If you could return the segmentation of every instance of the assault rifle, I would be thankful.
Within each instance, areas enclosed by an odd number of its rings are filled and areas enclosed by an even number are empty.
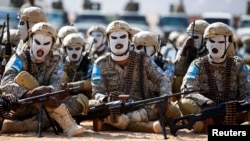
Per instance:
[[[163,60],[163,56],[160,51],[160,49],[157,51],[157,53],[154,59],[154,60],[157,65],[158,66],[162,69],[163,69],[164,61]],[[161,42],[160,35],[157,36],[158,40],[158,43],[160,48],[161,48]]]
[[[4,48],[1,46],[3,45],[2,42],[4,33],[5,25],[6,27],[5,22],[5,20],[2,26],[1,24],[1,30],[0,43],[1,50]],[[0,54],[1,52],[0,57],[1,55],[0,59],[1,64],[0,65],[0,75],[3,75],[5,68],[6,67],[2,65],[3,58],[2,54],[3,56],[2,51],[1,51],[0,50]]]
[[[10,40],[10,32],[9,25],[9,21],[10,17],[9,19],[9,14],[7,14],[7,26],[6,24],[7,30],[6,29],[7,35],[7,42],[5,46],[5,56],[7,60],[6,61],[7,63],[12,53],[12,46]]]
[[[79,67],[77,68],[77,72],[75,73],[73,78],[72,81],[73,82],[77,81],[83,76],[84,76],[88,75],[88,68],[90,61],[89,55],[91,51],[93,44],[97,42],[94,38],[91,40],[91,43],[89,47],[85,53],[85,55],[83,57],[81,62],[80,63]],[[86,79],[89,77],[91,76],[88,76]]]
[[[188,47],[187,52],[187,53],[186,57],[187,55],[186,59],[187,57],[186,64],[188,66],[189,66],[191,62],[195,59],[197,55],[197,51],[196,47],[193,46],[195,45]],[[194,33],[195,25],[195,21],[193,21],[192,30],[192,34],[191,36],[194,40]]]
[[[11,110],[12,109],[11,106],[17,106],[21,104],[27,104],[36,103],[40,103],[39,110],[39,119],[38,124],[39,122],[38,129],[38,134],[40,138],[41,136],[42,129],[43,115],[43,110],[44,110],[50,122],[55,133],[56,134],[58,134],[58,130],[62,130],[57,126],[57,130],[55,127],[49,115],[49,114],[44,106],[44,101],[50,100],[49,99],[50,97],[56,95],[63,94],[63,93],[72,91],[80,89],[78,88],[80,87],[76,87],[74,88],[68,88],[64,90],[54,91],[56,92],[47,93],[40,95],[26,98],[18,100],[13,96],[14,97],[10,98],[7,99],[1,96],[0,99],[0,116],[8,115],[8,114]]]
[[[231,102],[226,102],[215,106],[206,108],[199,114],[193,114],[182,116],[183,117],[171,118],[169,121],[170,131],[172,135],[176,136],[176,132],[181,129],[185,129],[184,128],[191,130],[193,128],[193,124],[197,121],[201,121],[206,119],[211,118],[215,119],[224,118],[226,114],[226,106],[229,104],[237,104],[236,107],[237,107],[236,111],[239,112],[250,110],[250,103],[247,103],[241,104],[237,101],[229,101]],[[185,123],[179,124],[181,121],[185,121]]]
[[[101,104],[90,108],[86,114],[77,114],[72,116],[78,124],[82,121],[87,120],[102,119],[107,117],[112,114],[112,112],[113,110],[118,111],[122,114],[122,113],[125,114],[133,111],[138,109],[138,108],[146,106],[146,105],[159,104],[164,101],[171,97],[190,93],[195,91],[190,91],[186,92],[176,93],[172,95],[165,95],[157,97],[150,98],[142,100],[136,101],[126,101],[128,95],[124,96],[124,95],[121,96],[121,100],[119,100],[111,102]],[[162,107],[160,106],[159,105],[160,118],[160,122],[162,126],[163,130],[164,137],[166,140],[166,132],[164,120],[163,115]]]

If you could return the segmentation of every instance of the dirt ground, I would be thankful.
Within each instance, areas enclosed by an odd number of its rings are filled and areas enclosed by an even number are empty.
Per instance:
[[[53,141],[65,141],[69,140],[76,141],[84,141],[82,140],[91,141],[105,141],[109,140],[136,141],[144,141],[148,140],[152,141],[157,140],[181,141],[207,141],[207,135],[205,134],[195,134],[191,131],[187,129],[182,129],[177,132],[177,136],[173,136],[170,132],[168,127],[166,127],[167,135],[167,139],[164,139],[164,137],[162,134],[146,133],[131,132],[123,131],[106,131],[96,132],[92,130],[92,122],[88,121],[86,122],[80,123],[86,127],[86,132],[80,136],[68,138],[61,133],[59,135],[55,135],[55,134],[52,129],[48,129],[47,131],[42,132],[42,137],[38,137],[38,134],[34,132],[30,133],[14,134],[2,134],[0,137],[0,141]]]

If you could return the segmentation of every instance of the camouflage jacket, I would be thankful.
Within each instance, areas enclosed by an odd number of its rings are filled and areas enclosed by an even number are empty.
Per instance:
[[[145,55],[142,61],[141,57],[139,57],[143,55],[138,54],[133,51],[130,51],[129,60],[127,65],[123,69],[112,60],[110,54],[101,57],[95,61],[93,69],[92,78],[92,83],[93,97],[97,100],[104,101],[102,100],[110,94],[110,93],[115,91],[122,92],[129,95],[134,100],[138,100],[146,98],[152,97],[151,92],[152,86],[149,85],[153,83],[159,87],[161,95],[167,94],[168,95],[172,94],[171,83],[168,77],[164,73],[154,62],[149,56]],[[150,80],[152,83],[148,83]]]
[[[57,59],[59,58],[54,58],[52,52],[49,53],[47,57],[45,62],[41,63],[33,63],[30,59],[30,61],[27,60],[28,56],[25,54],[29,53],[29,47],[27,47],[27,48],[15,54],[13,54],[6,66],[5,71],[1,80],[1,89],[3,93],[9,93],[14,94],[17,98],[21,98],[23,94],[27,91],[27,89],[18,85],[14,80],[18,73],[22,71],[27,71],[34,76],[41,86],[44,85],[49,86],[47,85],[53,86],[54,90],[55,91],[59,90],[61,86],[60,85],[60,76],[62,75],[62,71],[63,70],[59,69],[60,60]],[[32,71],[28,70],[28,66],[30,66]],[[28,63],[32,64],[28,65]]]
[[[249,101],[250,91],[250,73],[246,65],[240,57],[234,56],[230,61],[232,62],[231,67],[227,67],[227,61],[222,64],[216,65],[212,65],[208,63],[210,67],[209,67],[212,71],[212,75],[208,75],[204,59],[209,57],[205,56],[200,58],[196,59],[191,63],[185,76],[184,77],[181,89],[183,91],[199,90],[199,92],[191,93],[185,96],[191,98],[197,102],[200,106],[209,100],[217,101],[212,95],[214,95],[213,90],[211,90],[211,82],[209,84],[209,79],[211,80],[211,77],[214,77],[215,85],[218,92],[216,96],[221,98],[225,97],[228,101],[233,100],[240,100],[244,99]],[[225,79],[225,73],[229,74],[228,79]],[[224,91],[228,92],[226,94],[222,94],[226,92]],[[230,82],[224,82],[228,80]],[[228,61],[228,56],[226,60]]]

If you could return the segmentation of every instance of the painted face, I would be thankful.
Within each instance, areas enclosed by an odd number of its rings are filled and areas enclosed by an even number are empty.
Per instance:
[[[34,34],[32,38],[33,39],[30,39],[31,55],[33,59],[36,63],[40,63],[45,61],[45,59],[52,47],[53,41],[52,42],[52,37],[49,36],[44,34]]]
[[[33,27],[32,26],[36,23],[29,23],[26,21],[20,19],[18,26],[18,29],[20,33],[20,38],[23,40],[27,39],[28,35],[28,31],[30,29]],[[27,25],[27,22],[29,24],[29,29]]]
[[[76,62],[79,61],[80,57],[81,59],[82,50],[83,52],[83,47],[77,46],[69,46],[71,47],[66,47],[66,51],[67,55],[68,56],[70,61],[72,62]]]
[[[226,51],[229,45],[228,37],[225,38],[223,35],[218,35],[220,36],[213,37],[209,39],[207,39],[206,47],[207,47],[210,57],[213,62],[220,63],[224,61],[226,56]]]
[[[110,48],[113,54],[118,55],[122,55],[127,52],[127,51],[129,47],[129,36],[127,32],[125,31],[117,31],[110,33],[109,38],[109,42]]]
[[[139,53],[140,52],[145,52],[147,55],[151,56],[155,53],[155,49],[154,46],[150,46],[136,45],[136,48],[135,46],[134,51]]]
[[[96,43],[94,43],[92,48],[95,52],[95,49],[97,51],[101,51],[99,50],[101,46],[102,46],[105,41],[105,38],[102,32],[98,31],[93,31],[91,34],[91,35],[96,41]]]

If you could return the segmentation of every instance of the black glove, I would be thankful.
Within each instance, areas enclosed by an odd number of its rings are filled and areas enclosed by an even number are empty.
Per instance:
[[[186,56],[187,54],[188,47],[189,48],[193,48],[191,47],[195,48],[194,45],[194,39],[191,37],[189,37],[185,42],[183,45],[182,50],[181,56]]]
[[[52,91],[52,87],[48,86],[39,86],[39,87],[32,89],[34,90],[30,90],[24,95],[24,99],[26,97],[31,97],[40,95],[44,94],[49,93]]]

